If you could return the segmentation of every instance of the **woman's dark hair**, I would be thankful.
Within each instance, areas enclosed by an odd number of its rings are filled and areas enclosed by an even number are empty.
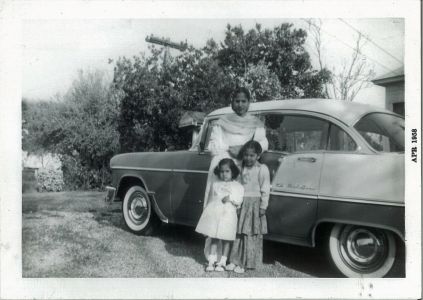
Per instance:
[[[223,165],[229,165],[232,175],[232,180],[236,179],[238,176],[240,172],[239,168],[238,168],[233,160],[229,158],[225,158],[221,160],[220,160],[218,164],[215,168],[214,170],[214,174],[219,177],[220,170]]]
[[[254,140],[250,140],[243,145],[239,152],[238,158],[241,159],[242,159],[247,149],[253,149],[254,151],[257,155],[261,155],[262,151],[263,151],[261,146],[260,143]]]
[[[237,95],[241,93],[243,93],[245,95],[249,102],[251,101],[251,94],[249,90],[245,87],[237,87],[232,96],[232,100],[234,100]]]

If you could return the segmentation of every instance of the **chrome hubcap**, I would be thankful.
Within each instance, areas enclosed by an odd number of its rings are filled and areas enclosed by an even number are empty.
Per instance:
[[[352,268],[363,273],[369,273],[379,268],[385,261],[388,253],[387,238],[385,234],[381,231],[353,226],[345,226],[340,235],[339,251],[344,261]]]
[[[140,193],[134,193],[128,203],[128,210],[129,214],[128,214],[132,222],[136,224],[141,224],[145,222],[147,220],[149,211],[148,203],[144,196]]]

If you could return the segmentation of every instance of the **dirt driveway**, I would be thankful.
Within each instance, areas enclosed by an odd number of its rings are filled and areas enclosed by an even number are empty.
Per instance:
[[[203,238],[191,228],[164,224],[155,235],[150,237],[138,236],[128,231],[125,227],[119,205],[107,206],[103,201],[104,193],[96,192],[63,192],[61,193],[35,193],[23,195],[23,277],[335,277],[339,275],[329,267],[326,257],[318,250],[275,243],[266,241],[264,245],[264,265],[259,269],[239,275],[232,272],[204,273]]]

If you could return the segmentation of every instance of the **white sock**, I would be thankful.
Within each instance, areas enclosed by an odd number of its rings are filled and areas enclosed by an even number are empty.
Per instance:
[[[219,264],[220,265],[226,266],[224,265],[226,265],[227,257],[226,256],[222,256],[220,261]]]
[[[217,256],[216,254],[212,255],[214,254],[210,254],[208,257],[208,259],[209,265],[213,265],[217,260]]]

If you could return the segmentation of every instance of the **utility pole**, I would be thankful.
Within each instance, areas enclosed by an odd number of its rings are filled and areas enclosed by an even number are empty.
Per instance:
[[[177,43],[173,42],[168,38],[162,38],[156,37],[151,34],[151,35],[146,37],[145,41],[151,43],[160,45],[165,47],[164,57],[163,61],[163,65],[165,65],[167,60],[167,56],[169,55],[169,48],[173,48],[178,50],[182,52],[186,50],[188,46],[186,41],[184,42]]]

